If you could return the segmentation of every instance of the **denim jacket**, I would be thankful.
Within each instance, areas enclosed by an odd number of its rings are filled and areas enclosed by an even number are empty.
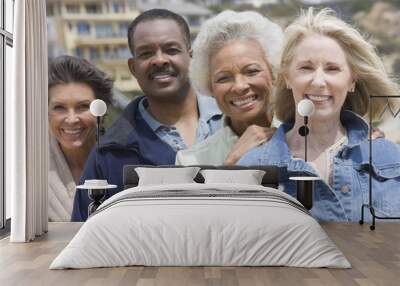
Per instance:
[[[347,131],[348,143],[344,145],[338,150],[333,159],[333,183],[331,187],[322,180],[316,182],[314,192],[314,200],[313,207],[310,212],[317,219],[323,221],[358,221],[361,216],[361,207],[363,203],[368,203],[369,197],[369,154],[368,125],[362,118],[349,111],[344,111],[341,115],[341,122]],[[378,216],[400,216],[400,146],[384,139],[375,139],[372,144],[372,203]],[[288,179],[292,175],[312,175],[317,176],[317,172],[302,159],[292,157],[284,134],[293,128],[293,124],[282,124],[278,129],[270,141],[251,150],[242,157],[238,165],[277,165],[280,170],[280,185],[286,193],[296,197],[296,182]],[[365,219],[370,221],[371,217],[369,210],[365,211]]]

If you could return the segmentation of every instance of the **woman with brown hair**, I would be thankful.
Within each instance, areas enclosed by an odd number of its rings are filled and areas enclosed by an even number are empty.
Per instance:
[[[112,96],[112,82],[106,74],[85,60],[70,56],[62,56],[49,61],[49,79],[48,88],[49,98],[48,111],[50,140],[49,169],[49,221],[70,221],[76,185],[79,181],[85,163],[91,149],[95,143],[95,134],[96,120],[89,110],[90,103],[96,99],[101,99],[110,105]]]

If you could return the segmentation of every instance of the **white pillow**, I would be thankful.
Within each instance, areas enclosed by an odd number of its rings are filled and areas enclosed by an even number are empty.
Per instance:
[[[206,183],[229,183],[242,184],[257,185],[261,185],[263,177],[266,172],[262,170],[225,170],[211,169],[201,170],[200,172],[204,178]]]
[[[153,185],[174,184],[195,183],[193,179],[195,178],[197,174],[200,169],[199,167],[193,167],[171,168],[159,168],[155,167],[155,168],[138,167],[134,169],[138,175],[139,179],[138,185],[141,186]]]

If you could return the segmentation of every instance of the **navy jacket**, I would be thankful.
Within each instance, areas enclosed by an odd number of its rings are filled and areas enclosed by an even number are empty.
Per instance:
[[[159,138],[142,118],[138,109],[140,98],[134,100],[126,107],[121,116],[107,131],[105,135],[100,139],[99,150],[96,155],[96,148],[93,148],[86,163],[83,173],[80,179],[80,184],[83,184],[86,179],[107,179],[109,184],[114,184],[118,186],[116,189],[107,189],[106,199],[118,192],[122,191],[122,178],[123,166],[129,164],[162,165],[167,165],[174,164],[176,153],[170,146]],[[88,216],[88,206],[91,201],[88,196],[87,190],[77,189],[75,195],[71,221],[85,221]],[[215,119],[220,122],[221,115]]]

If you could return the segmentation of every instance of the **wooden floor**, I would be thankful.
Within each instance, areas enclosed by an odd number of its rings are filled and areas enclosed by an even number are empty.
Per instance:
[[[48,234],[32,243],[24,244],[9,243],[8,238],[0,241],[0,286],[35,285],[50,285],[54,286],[63,285],[73,286],[78,285],[128,285],[144,286],[163,285],[169,286],[190,285],[225,285],[229,286],[240,285],[250,286],[273,285],[344,285],[348,286],[355,285],[367,286],[374,285],[388,286],[393,285],[400,286],[400,223],[389,222],[378,222],[376,231],[370,231],[367,225],[361,226],[357,224],[337,223],[327,223],[322,226],[350,261],[354,268],[348,270],[332,269],[313,269],[278,267],[131,267],[76,270],[48,270],[50,263],[73,236],[80,227],[80,223],[51,223]]]

